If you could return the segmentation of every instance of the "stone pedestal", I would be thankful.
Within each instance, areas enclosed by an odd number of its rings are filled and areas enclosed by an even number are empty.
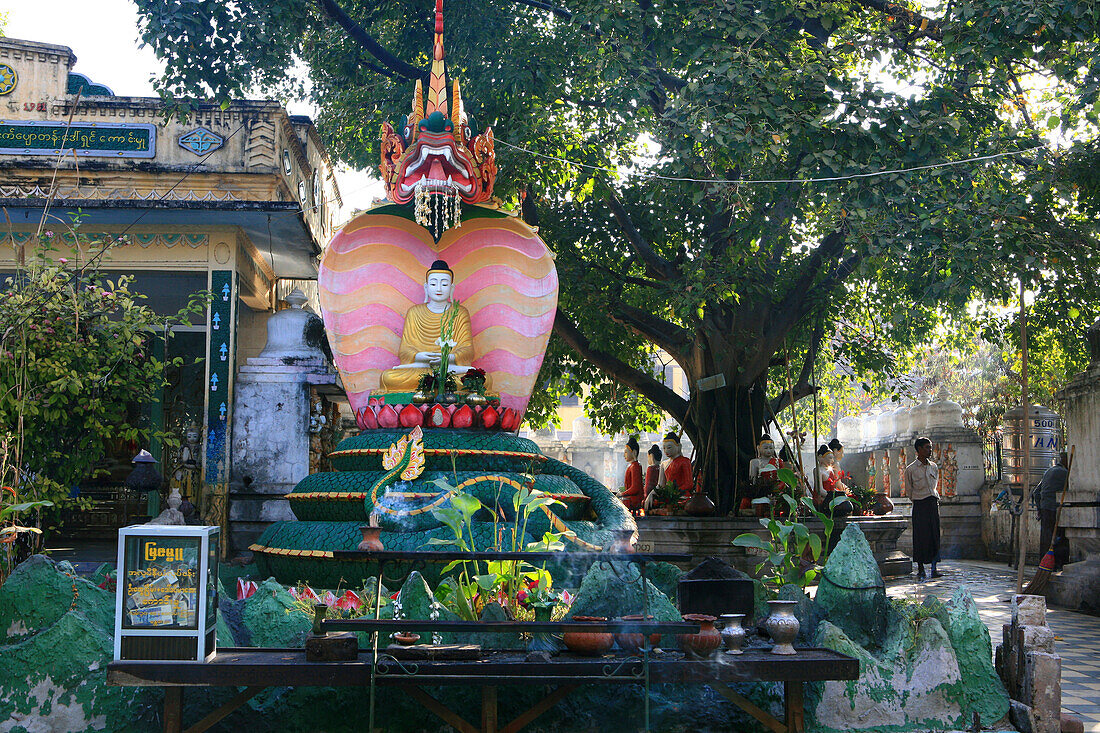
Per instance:
[[[1011,700],[1010,717],[1017,729],[1026,733],[1059,733],[1061,726],[1060,659],[1054,650],[1054,635],[1045,622],[1046,605],[1043,596],[1017,595],[1013,597],[1011,623],[1003,625],[1002,643],[996,648],[996,668],[1009,693]]]
[[[741,533],[751,532],[765,538],[769,535],[756,518],[684,517],[644,517],[637,520],[638,540],[635,549],[639,552],[670,553],[691,553],[692,561],[683,564],[684,570],[692,567],[709,557],[715,557],[751,575],[757,575],[755,569],[762,558],[746,549],[732,545],[732,540]],[[860,527],[869,543],[883,577],[908,574],[912,567],[911,558],[898,548],[897,540],[906,529],[907,521],[901,517],[889,515],[883,517],[859,517],[836,521],[831,541],[837,542],[847,524],[856,524]],[[815,520],[803,521],[812,532],[823,536],[823,526]]]
[[[1100,553],[1091,553],[1085,560],[1075,563],[1067,564],[1061,572],[1053,574],[1047,587],[1046,596],[1050,604],[1072,609],[1078,609],[1095,614],[1100,613]]]
[[[236,406],[233,417],[232,468],[230,478],[230,541],[233,548],[245,548],[254,542],[268,525],[277,521],[291,521],[295,518],[284,495],[310,473],[310,385],[334,384],[335,379],[324,358],[256,357],[249,359],[239,370],[237,379]]]

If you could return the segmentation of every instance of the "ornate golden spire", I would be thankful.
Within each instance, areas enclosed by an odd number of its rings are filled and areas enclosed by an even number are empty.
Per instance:
[[[433,54],[433,59],[430,73],[427,106],[425,110],[425,116],[430,116],[433,112],[438,111],[445,115],[448,115],[447,104],[447,93],[445,77],[444,51],[443,40],[443,21],[442,0],[436,0]]]

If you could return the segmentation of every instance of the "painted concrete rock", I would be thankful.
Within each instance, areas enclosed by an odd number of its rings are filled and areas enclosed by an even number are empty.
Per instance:
[[[844,731],[913,731],[966,729],[973,723],[975,713],[985,727],[1001,723],[1009,708],[1008,694],[993,670],[990,638],[967,588],[960,588],[947,604],[928,596],[923,603],[887,598],[871,588],[881,580],[866,540],[858,529],[849,525],[826,567],[833,585],[822,584],[815,600],[814,616],[818,621],[812,645],[831,649],[860,659],[860,677],[857,681],[824,683],[812,686],[809,708],[813,729],[828,733]],[[879,608],[879,619],[867,619],[868,608]],[[856,563],[868,563],[861,569]]]
[[[815,599],[815,615],[819,618],[827,618],[860,646],[872,648],[883,642],[886,619],[886,595],[885,586],[872,552],[861,530],[854,524],[849,524],[845,529],[839,542],[830,555],[823,570]]]
[[[151,720],[157,693],[139,688],[107,687],[106,666],[113,654],[114,595],[77,576],[66,563],[59,565],[40,554],[19,565],[0,589],[0,730],[11,730],[16,726],[28,731],[82,731],[87,730],[134,731],[136,719],[145,711]]]

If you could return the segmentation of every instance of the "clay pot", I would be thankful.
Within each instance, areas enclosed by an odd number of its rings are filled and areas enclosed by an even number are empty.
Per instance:
[[[797,601],[779,600],[768,601],[771,612],[765,623],[765,627],[774,644],[771,653],[779,655],[793,655],[797,653],[792,644],[799,632],[800,624],[794,612]]]
[[[623,530],[614,530],[614,538],[606,551],[610,553],[634,553],[634,547],[631,541],[634,536],[634,530],[629,529]]]
[[[629,655],[640,654],[645,646],[646,639],[645,634],[638,632],[622,632],[614,635],[615,640],[623,651]],[[649,646],[651,650],[659,646],[661,635],[654,633],[649,635]],[[642,614],[633,614],[620,617],[622,621],[627,622],[633,621],[640,622],[643,618]],[[651,621],[655,618],[651,615],[645,617],[646,621]]]
[[[742,654],[742,646],[747,634],[742,624],[745,614],[724,614],[720,617],[721,627],[720,634],[726,653],[735,655]]]
[[[875,495],[876,502],[872,509],[873,514],[877,516],[883,516],[893,511],[894,505],[888,496],[883,492],[877,492]]]
[[[614,643],[614,636],[611,632],[567,631],[563,633],[563,641],[567,649],[572,653],[585,656],[598,656],[604,654],[610,650]],[[580,622],[607,622],[606,617],[576,616],[571,621]]]
[[[434,396],[434,394],[421,391],[415,391],[411,398],[412,402],[416,404],[424,404],[430,402]]]
[[[443,404],[448,404],[448,405],[457,403],[458,399],[457,395],[453,393],[445,393],[439,396],[438,401]]]
[[[700,632],[693,634],[678,634],[678,641],[687,658],[699,660],[710,658],[722,643],[720,633],[714,626],[717,617],[702,614],[687,614],[682,617],[686,621],[700,623]]]
[[[700,490],[692,494],[684,506],[685,513],[691,516],[710,516],[714,515],[716,508],[714,504],[705,493]]]
[[[465,395],[465,401],[467,405],[476,406],[483,406],[488,403],[488,399],[482,394],[472,392]]]
[[[385,548],[380,538],[381,528],[368,525],[361,525],[360,530],[362,534],[362,540],[357,547],[361,551],[380,551]]]
[[[411,632],[396,632],[390,637],[399,644],[405,646],[410,646],[415,644],[420,638],[419,634]]]

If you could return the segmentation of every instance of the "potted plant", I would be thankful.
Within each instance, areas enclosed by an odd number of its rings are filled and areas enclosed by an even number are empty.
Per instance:
[[[486,374],[483,369],[472,367],[461,377],[462,388],[467,392],[465,400],[467,404],[474,406],[484,406],[488,401],[484,394],[486,381]]]
[[[649,513],[656,516],[671,516],[679,506],[679,503],[682,498],[679,488],[672,482],[658,483],[654,491],[656,495],[655,506]]]
[[[436,389],[436,375],[431,372],[425,372],[420,376],[417,386],[417,390],[412,397],[412,401],[417,404],[424,404],[429,402],[433,399]]]

